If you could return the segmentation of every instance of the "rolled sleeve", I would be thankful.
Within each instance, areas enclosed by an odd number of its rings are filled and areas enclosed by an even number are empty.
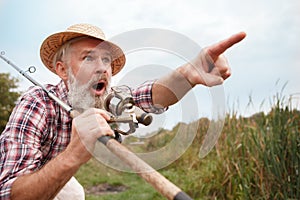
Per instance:
[[[132,91],[133,98],[135,102],[136,106],[137,106],[144,110],[144,111],[149,113],[160,114],[164,112],[169,108],[167,107],[165,108],[157,106],[153,104],[152,95],[152,88],[155,81],[156,80],[151,80],[153,81],[148,81],[144,83]]]
[[[11,189],[13,184],[17,177],[10,179],[6,182],[0,185],[1,188],[0,193],[0,199],[3,200],[10,200]]]
[[[12,185],[16,178],[23,175],[33,172],[37,167],[39,160],[35,158],[39,155],[39,151],[31,148],[30,146],[16,142],[15,142],[8,138],[6,138],[1,140],[1,155],[0,160],[1,158],[0,169],[1,172],[0,177],[0,199],[9,199]]]

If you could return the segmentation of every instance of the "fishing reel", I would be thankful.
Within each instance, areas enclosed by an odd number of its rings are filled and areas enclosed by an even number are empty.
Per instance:
[[[116,138],[119,142],[121,138],[120,134],[124,135],[128,135],[134,133],[141,123],[146,126],[150,125],[153,119],[150,114],[143,111],[143,110],[136,106],[132,96],[131,90],[128,86],[122,85],[124,86],[116,86],[111,88],[112,92],[107,95],[104,102],[104,107],[108,112],[112,114],[111,119],[108,121],[111,127],[114,131],[116,135]],[[128,126],[126,130],[122,130],[124,127],[124,125]]]

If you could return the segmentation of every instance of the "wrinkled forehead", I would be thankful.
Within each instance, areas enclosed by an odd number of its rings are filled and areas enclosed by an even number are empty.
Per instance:
[[[107,54],[111,54],[111,49],[109,43],[106,42],[101,40],[89,37],[82,37],[80,38],[76,38],[71,41],[70,40],[69,46],[70,44],[70,50],[73,52],[80,52],[84,51],[97,52],[102,52]]]

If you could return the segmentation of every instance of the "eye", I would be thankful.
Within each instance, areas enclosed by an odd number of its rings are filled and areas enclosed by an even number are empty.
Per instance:
[[[111,64],[111,58],[108,56],[104,56],[106,57],[102,57],[102,62],[105,64]]]
[[[86,56],[85,57],[84,55],[83,60],[88,61],[93,61],[94,59],[92,56],[88,55]]]

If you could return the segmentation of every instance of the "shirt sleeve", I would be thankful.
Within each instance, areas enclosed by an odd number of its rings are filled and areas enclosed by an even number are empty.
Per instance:
[[[17,104],[12,113],[4,131],[0,136],[0,199],[10,199],[11,186],[17,177],[35,171],[40,166],[40,162],[42,155],[40,149],[42,137],[42,133],[46,130],[42,129],[45,127],[45,108],[43,103],[41,103],[41,99],[31,93],[26,93]]]
[[[136,106],[137,106],[144,110],[144,111],[149,113],[160,114],[164,112],[168,109],[168,107],[164,108],[153,104],[152,95],[152,88],[155,81],[156,80],[151,80],[153,81],[147,81],[132,91],[133,98],[135,102]]]

